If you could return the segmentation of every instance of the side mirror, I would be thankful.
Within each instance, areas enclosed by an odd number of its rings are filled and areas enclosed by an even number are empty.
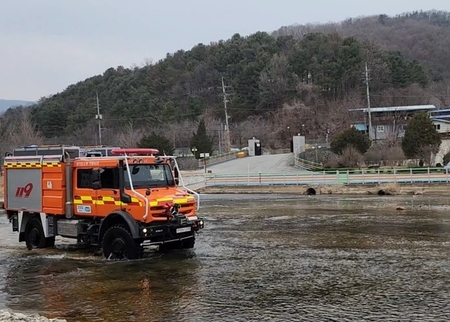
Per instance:
[[[179,171],[177,167],[175,167],[174,170],[175,183],[178,187],[179,183]]]
[[[101,183],[97,181],[98,182],[93,182],[92,185],[92,189],[96,190],[101,189]]]

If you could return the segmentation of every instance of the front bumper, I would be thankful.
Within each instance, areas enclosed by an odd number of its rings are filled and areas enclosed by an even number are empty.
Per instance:
[[[144,246],[159,245],[165,243],[178,241],[195,237],[195,233],[204,228],[204,221],[202,218],[194,217],[188,217],[181,220],[169,221],[164,223],[145,225],[140,226],[140,235],[142,239],[142,245]]]

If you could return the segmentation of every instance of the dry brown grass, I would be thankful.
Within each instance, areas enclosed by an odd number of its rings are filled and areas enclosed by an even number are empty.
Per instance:
[[[381,184],[379,190],[385,191],[383,192],[387,195],[395,195],[399,194],[401,189],[400,186],[396,183],[389,183],[385,184]]]

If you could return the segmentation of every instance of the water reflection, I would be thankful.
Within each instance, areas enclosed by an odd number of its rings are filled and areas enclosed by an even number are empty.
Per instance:
[[[76,259],[59,256],[29,256],[22,258],[15,264],[10,267],[6,280],[7,285],[6,291],[10,308],[32,312],[38,311],[49,317],[59,316],[75,321],[140,321],[159,320],[177,316],[179,306],[188,307],[192,302],[193,295],[192,291],[196,288],[198,263],[193,252],[180,252],[172,254],[156,256],[133,262],[121,262],[109,263],[102,260]]]
[[[266,196],[207,196],[202,212],[208,220],[205,230],[199,237],[194,251],[150,255],[146,259],[130,262],[107,262],[88,254],[50,250],[27,252],[21,245],[8,242],[10,251],[0,250],[0,258],[9,259],[1,262],[0,269],[5,275],[3,290],[0,294],[0,304],[21,311],[37,312],[52,317],[64,317],[71,321],[351,321],[447,320],[450,315],[450,261],[448,257],[450,244],[450,218],[446,199],[425,197],[412,199],[414,197],[350,197],[319,196],[312,198],[301,196],[275,198]],[[398,205],[406,207],[406,211],[395,211]],[[0,221],[0,233],[4,229]]]

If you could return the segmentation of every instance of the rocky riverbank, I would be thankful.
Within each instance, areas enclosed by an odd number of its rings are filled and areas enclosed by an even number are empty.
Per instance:
[[[64,319],[56,319],[58,318],[51,319],[41,316],[37,314],[32,314],[28,315],[21,313],[17,313],[10,310],[0,310],[0,322],[8,322],[12,321],[19,322],[17,321],[30,322],[68,322]]]

